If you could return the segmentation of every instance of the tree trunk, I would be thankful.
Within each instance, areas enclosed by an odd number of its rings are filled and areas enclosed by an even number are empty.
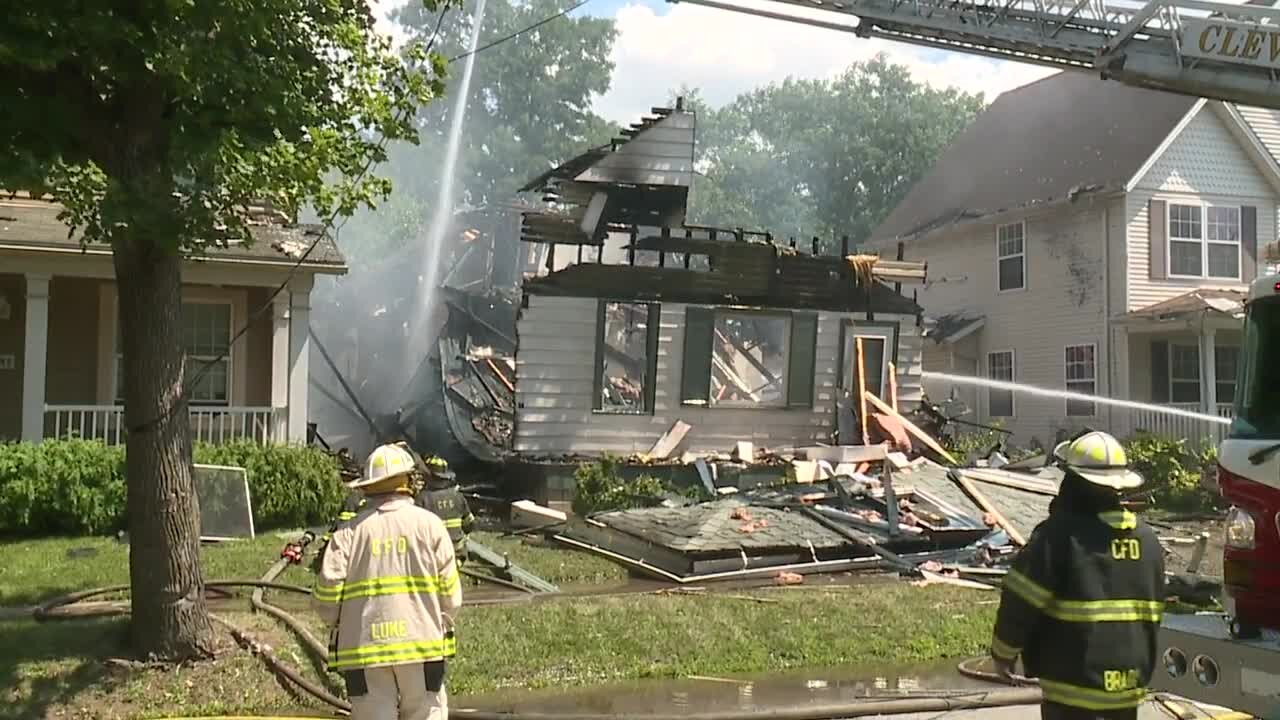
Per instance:
[[[114,262],[119,295],[125,420],[127,429],[127,517],[130,545],[129,565],[132,602],[131,641],[139,655],[174,661],[212,656],[213,631],[205,600],[199,557],[199,515],[192,474],[192,457],[189,416],[182,395],[185,355],[182,345],[181,304],[182,260],[179,252],[163,250],[145,239],[125,237],[113,242]]]

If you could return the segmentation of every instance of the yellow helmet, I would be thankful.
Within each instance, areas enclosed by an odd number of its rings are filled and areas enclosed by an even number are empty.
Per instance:
[[[412,456],[403,449],[395,445],[384,445],[375,449],[368,459],[364,476],[350,483],[348,487],[355,489],[366,488],[377,485],[381,485],[393,479],[400,478],[407,483],[410,475],[415,468]]]
[[[1141,486],[1145,479],[1128,468],[1127,455],[1122,445],[1110,434],[1099,431],[1089,431],[1069,441],[1058,444],[1053,451],[1053,457],[1061,465],[1079,475],[1089,482],[1118,490],[1134,489]]]

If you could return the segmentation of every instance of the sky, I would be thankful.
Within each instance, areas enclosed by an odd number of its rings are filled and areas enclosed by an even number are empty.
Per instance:
[[[614,17],[618,33],[612,56],[615,66],[611,89],[593,102],[597,114],[624,125],[634,121],[652,106],[665,104],[670,92],[684,86],[699,89],[703,97],[715,107],[725,104],[741,93],[789,77],[812,79],[835,76],[851,63],[885,52],[892,61],[907,66],[917,79],[936,87],[957,87],[968,92],[983,92],[989,101],[1002,92],[1053,74],[1052,69],[874,39],[860,39],[851,33],[749,15],[685,3],[670,4],[661,0],[592,0],[573,14]],[[842,22],[838,15],[764,0],[724,0],[734,4]],[[370,0],[382,11],[404,0]]]

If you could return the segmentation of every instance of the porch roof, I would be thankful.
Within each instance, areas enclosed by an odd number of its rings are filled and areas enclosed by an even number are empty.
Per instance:
[[[962,312],[958,312],[932,318],[926,317],[925,321],[926,327],[924,335],[938,344],[949,344],[962,340],[983,327],[985,323],[985,316]]]
[[[301,267],[321,272],[342,273],[346,271],[345,259],[332,239],[319,225],[291,224],[265,219],[251,220],[250,231],[254,242],[248,245],[235,243],[227,247],[208,247],[204,259],[215,262],[223,259],[267,265],[294,265],[312,243],[317,244]],[[69,250],[82,251],[81,234],[69,234],[69,227],[57,217],[63,208],[59,203],[17,194],[11,197],[0,196],[0,250],[50,251],[64,253]],[[83,250],[86,254],[110,254],[108,247],[91,245]]]
[[[1145,322],[1178,321],[1200,314],[1217,316],[1222,318],[1237,319],[1243,317],[1244,305],[1248,294],[1243,291],[1223,289],[1200,288],[1178,296],[1125,314],[1122,319]]]

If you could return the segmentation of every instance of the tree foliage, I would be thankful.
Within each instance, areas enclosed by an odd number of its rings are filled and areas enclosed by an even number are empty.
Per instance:
[[[699,176],[691,203],[691,217],[706,224],[756,227],[799,238],[817,236],[829,244],[843,234],[855,241],[865,239],[929,168],[940,153],[984,105],[982,97],[950,89],[938,91],[912,79],[906,67],[894,64],[882,55],[853,65],[833,80],[786,80],[744,94],[722,109],[710,110],[693,94],[694,107],[699,110]]]
[[[400,54],[377,32],[366,0],[263,0],[232,2],[157,0],[82,2],[51,0],[9,7],[0,34],[0,130],[7,142],[0,154],[0,187],[48,193],[65,207],[64,219],[86,241],[110,244],[119,298],[125,420],[128,431],[126,469],[133,613],[132,638],[140,653],[172,658],[208,656],[213,650],[198,563],[198,515],[191,475],[191,441],[184,392],[186,364],[181,335],[182,259],[233,240],[249,242],[247,205],[265,199],[292,216],[306,204],[323,216],[348,213],[387,194],[388,181],[364,171],[385,158],[384,140],[414,140],[417,130],[415,109],[443,91],[444,59],[415,46]]]
[[[592,145],[604,143],[618,129],[592,112],[592,100],[609,89],[613,67],[610,56],[616,33],[613,19],[587,16],[561,17],[523,33],[519,33],[569,7],[570,0],[487,0],[480,35],[480,47],[516,35],[476,55],[455,177],[454,204],[475,206],[510,200],[525,181]],[[424,225],[434,217],[453,101],[423,106],[416,119],[421,141],[416,147],[394,146],[388,172],[397,188],[388,206],[375,216],[362,212],[344,234],[344,247],[361,248],[371,258],[379,258],[398,246],[420,241]],[[474,12],[454,12],[445,18],[412,4],[393,17],[410,36],[422,42],[439,32],[437,46],[444,56],[454,60],[448,90],[451,96],[457,91],[474,21]]]

